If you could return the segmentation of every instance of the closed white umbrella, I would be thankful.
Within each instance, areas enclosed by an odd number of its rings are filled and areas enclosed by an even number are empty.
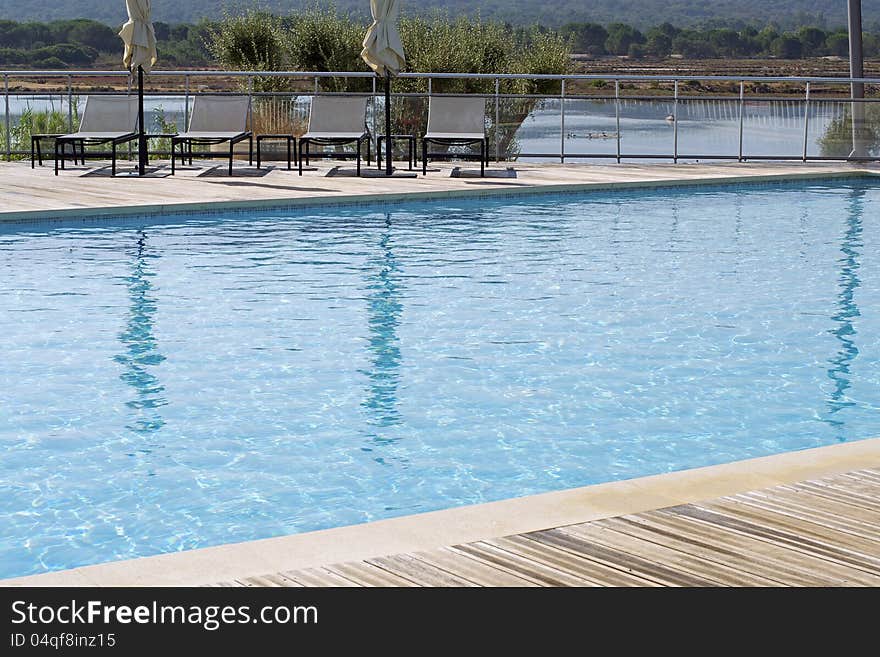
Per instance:
[[[399,19],[400,9],[400,0],[370,0],[373,22],[367,32],[363,45],[361,56],[368,65],[379,75],[383,77],[397,75],[405,65],[405,55],[397,24]]]
[[[143,75],[150,72],[158,59],[155,32],[151,20],[151,0],[126,0],[126,6],[129,18],[123,27],[119,34],[125,45],[123,63],[132,75],[137,70],[138,78],[139,110],[139,174],[144,175],[146,171],[147,155],[146,133],[144,123],[143,94]]]
[[[134,72],[140,66],[145,73],[149,73],[157,61],[156,39],[154,30],[151,20],[151,0],[125,0],[129,19],[125,24],[119,34],[125,44],[123,62],[128,70]]]
[[[391,138],[390,83],[391,76],[397,75],[405,65],[405,55],[398,28],[401,0],[370,0],[373,21],[364,39],[361,56],[376,74],[385,78],[385,98],[387,148],[386,169],[387,176],[392,174]]]

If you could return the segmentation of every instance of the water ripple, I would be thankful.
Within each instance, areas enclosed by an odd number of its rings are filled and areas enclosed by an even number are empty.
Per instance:
[[[251,216],[169,217],[151,221],[0,226],[0,534],[0,577],[329,527],[727,461],[880,435],[880,260],[880,192],[863,182],[758,186],[407,204],[386,212],[357,208],[289,215],[267,210]]]

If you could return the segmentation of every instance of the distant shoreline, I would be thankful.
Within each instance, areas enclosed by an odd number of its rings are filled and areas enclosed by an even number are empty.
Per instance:
[[[757,59],[691,60],[671,58],[661,59],[630,59],[619,57],[588,58],[581,55],[573,55],[576,64],[572,74],[607,75],[609,83],[616,76],[630,75],[661,76],[704,76],[785,77],[849,77],[848,62],[837,58],[820,58],[789,60],[773,59]],[[10,92],[57,92],[60,85],[66,87],[66,79],[63,83],[57,78],[10,79]],[[804,84],[768,83],[758,92],[773,95],[803,94]],[[87,85],[90,90],[122,90],[127,88],[126,82],[119,78],[89,78]],[[569,94],[606,95],[610,89],[589,81],[572,83],[568,88]],[[236,84],[233,80],[219,78],[202,81],[204,91],[232,89]],[[701,85],[698,91],[722,94],[737,93],[738,83],[732,82],[708,87]],[[635,89],[647,95],[666,95],[670,90],[629,82],[623,85],[624,89]],[[865,61],[865,77],[880,77],[880,60]],[[151,91],[161,92],[163,88],[161,77],[152,77]],[[195,67],[169,67],[164,70],[222,70],[218,68]],[[113,65],[80,69],[83,70],[114,70]],[[86,87],[86,81],[78,82],[74,76],[74,90]],[[18,73],[27,73],[27,69],[9,69]],[[307,91],[312,85],[304,83],[303,91]],[[178,89],[169,83],[168,89]],[[880,88],[869,92],[880,93]]]

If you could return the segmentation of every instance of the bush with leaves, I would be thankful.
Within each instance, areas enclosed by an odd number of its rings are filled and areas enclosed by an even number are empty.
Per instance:
[[[819,141],[822,156],[829,157],[846,157],[853,151],[853,122],[851,109],[847,107],[843,115],[831,121]],[[860,136],[868,154],[874,156],[880,155],[880,104],[870,103],[865,106],[865,120]]]
[[[481,20],[480,16],[451,18],[442,11],[428,16],[421,15],[402,17],[400,31],[407,59],[405,72],[492,74],[516,73],[530,75],[568,73],[571,65],[571,41],[556,32],[537,28],[515,29],[497,22]],[[315,6],[284,18],[277,18],[263,12],[251,11],[240,17],[228,17],[212,32],[209,48],[223,67],[244,70],[294,70],[320,72],[369,72],[360,55],[368,22],[339,12],[332,6]],[[512,157],[517,153],[514,134],[539,101],[534,98],[512,98],[500,102],[497,127],[494,108],[487,113],[492,150],[497,139],[500,152]],[[427,102],[423,97],[407,97],[395,102],[392,109],[396,133],[418,134],[424,130],[427,116]],[[438,78],[432,81],[432,93],[495,95],[495,79]],[[525,78],[499,81],[499,91],[504,94],[559,94],[560,81]],[[320,79],[321,90],[335,92],[370,92],[375,79],[337,77]],[[427,79],[397,78],[393,84],[396,93],[425,94],[428,89]],[[295,82],[270,78],[254,82],[256,91],[278,91],[295,88]]]
[[[11,126],[10,132],[6,133],[5,126],[0,125],[0,150],[5,151],[7,147],[13,152],[29,152],[31,145],[31,136],[35,134],[53,134],[70,132],[72,126],[76,126],[79,122],[78,99],[74,96],[74,102],[70,115],[67,111],[53,110],[34,111],[30,106],[24,110],[15,124]],[[19,155],[13,155],[17,159],[23,159],[27,156]]]
[[[285,32],[283,54],[291,69],[296,70],[320,72],[368,72],[369,68],[360,57],[367,24],[337,12],[334,5],[323,8],[315,4],[313,7],[292,15],[285,20]],[[372,89],[372,81],[368,79],[346,78],[322,78],[319,83],[327,90],[337,92],[366,91]]]
[[[209,51],[223,68],[230,70],[270,71],[279,71],[285,69],[284,52],[284,41],[285,37],[280,18],[268,12],[252,9],[241,15],[228,14],[213,28],[208,31],[206,45]],[[253,79],[254,91],[272,91],[286,88],[286,81],[282,78],[260,76]]]

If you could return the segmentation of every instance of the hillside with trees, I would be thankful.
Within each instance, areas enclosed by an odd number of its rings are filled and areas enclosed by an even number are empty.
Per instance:
[[[515,34],[537,29],[547,35],[558,35],[567,42],[573,52],[598,57],[625,55],[633,59],[664,59],[674,54],[688,60],[756,58],[770,57],[787,60],[828,56],[846,57],[848,50],[847,32],[839,28],[826,29],[810,26],[784,31],[774,26],[734,28],[683,28],[666,23],[643,29],[624,23],[601,24],[569,22],[556,29],[542,28],[508,27]],[[96,21],[77,19],[43,23],[0,20],[0,68],[15,69],[117,68],[120,64],[122,45],[115,29]],[[197,24],[170,24],[159,21],[155,23],[162,68],[198,68],[216,65],[220,59],[211,51],[210,44],[217,27],[225,19],[217,22],[202,21]],[[341,36],[357,51],[367,24],[366,17],[347,17],[351,32]],[[867,32],[864,40],[866,57],[880,58],[880,32]],[[308,11],[276,18],[279,24],[289,27],[302,17],[317,14]]]
[[[813,26],[803,26],[786,32],[771,24],[760,28],[748,26],[738,30],[726,27],[697,29],[677,27],[669,23],[657,25],[643,31],[624,23],[613,23],[605,26],[595,23],[567,23],[558,30],[570,40],[574,51],[594,56],[613,55],[635,58],[664,58],[674,54],[689,59],[731,59],[751,57],[770,57],[782,59],[795,59],[830,56],[847,57],[849,47],[847,30],[841,28],[825,29]],[[869,32],[864,35],[865,55],[870,58],[880,56],[880,34]]]
[[[120,66],[122,43],[117,30],[97,21],[78,19],[43,23],[35,22],[21,23],[0,19],[0,67],[14,69],[35,69],[50,70],[70,68],[87,69],[102,66],[116,68]],[[208,66],[212,61],[205,45],[209,24],[205,22],[195,25],[179,24],[175,26],[158,21],[154,25],[164,68]]]
[[[540,24],[555,28],[567,22],[627,23],[641,30],[666,22],[682,27],[732,27],[738,30],[749,25],[761,27],[774,22],[778,29],[788,30],[804,25],[831,28],[846,24],[846,2],[821,0],[632,0],[552,0],[545,2],[524,0],[404,0],[404,12],[412,14],[444,9],[455,15],[480,13],[483,18],[521,25]],[[0,16],[7,20],[26,21],[48,21],[88,17],[116,27],[126,20],[124,2],[118,0],[0,0]],[[315,0],[261,0],[257,2],[241,0],[152,0],[155,20],[170,23],[194,23],[206,18],[218,19],[226,8],[235,9],[258,7],[282,14],[313,6]],[[335,0],[336,7],[342,12],[366,17],[369,11],[368,0]],[[880,0],[862,0],[864,18],[868,27],[880,22]]]

